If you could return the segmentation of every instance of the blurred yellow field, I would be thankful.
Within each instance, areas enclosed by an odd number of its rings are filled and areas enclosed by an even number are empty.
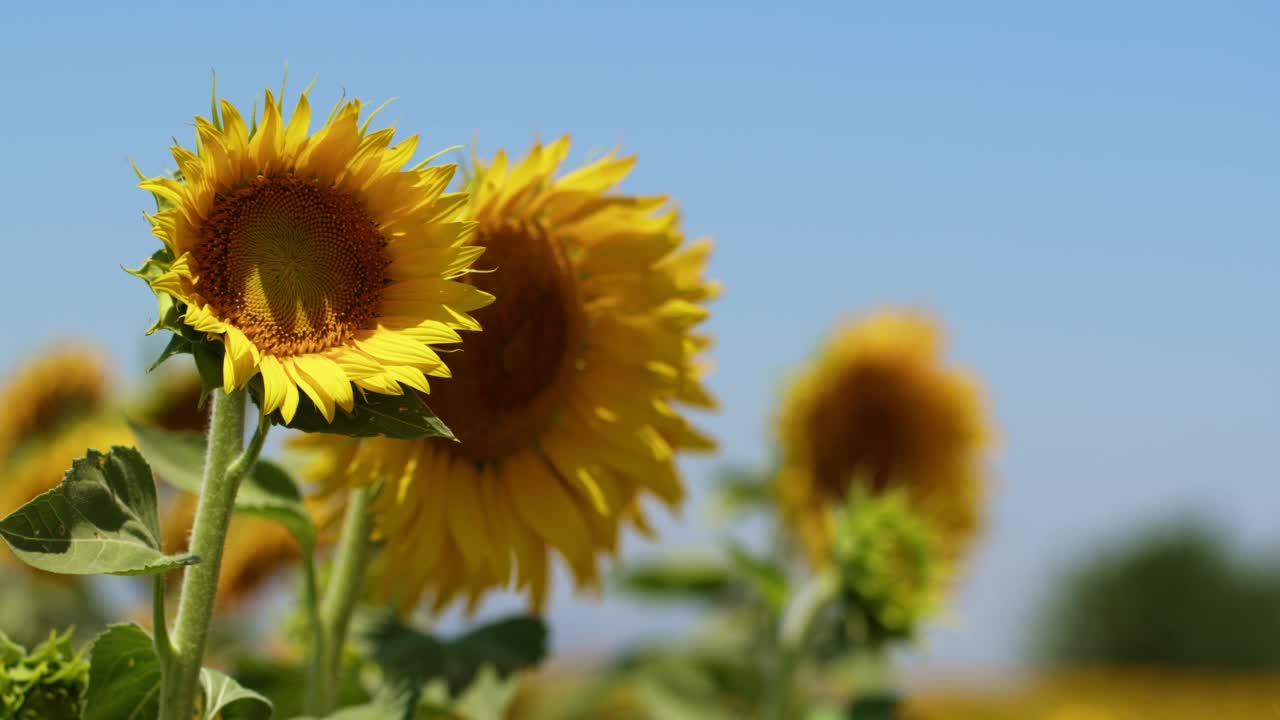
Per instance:
[[[932,682],[919,686],[907,705],[906,719],[917,720],[1260,720],[1280,717],[1280,674],[1244,674],[1197,672],[1118,670],[1083,670],[1056,674],[1005,687],[978,680],[953,683]]]

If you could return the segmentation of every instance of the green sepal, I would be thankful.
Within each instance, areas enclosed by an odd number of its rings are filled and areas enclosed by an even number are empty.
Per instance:
[[[157,300],[157,319],[146,332],[147,336],[165,329],[178,333],[183,326],[180,319],[183,311],[180,303],[169,294],[151,288],[151,282],[168,272],[175,259],[167,248],[161,248],[148,257],[138,269],[123,268],[125,272],[143,280],[153,292]]]
[[[186,312],[186,305],[168,293],[151,288],[157,300],[157,319],[147,331],[147,336],[164,329],[174,334],[166,347],[147,370],[153,370],[173,356],[184,353],[194,354],[205,391],[209,392],[222,386],[222,361],[224,350],[223,343],[217,339],[211,339],[205,334],[187,325],[182,319]],[[155,252],[137,269],[123,268],[126,272],[147,282],[149,289],[152,281],[169,271],[174,261],[173,255],[166,247]]]
[[[156,491],[150,468],[136,449],[116,446],[107,455],[91,449],[85,457],[77,459],[58,486],[38,496],[0,521],[0,535],[19,558],[29,565],[50,572],[66,574],[112,574],[125,575],[154,574],[198,562],[198,558],[192,554],[166,555],[161,550]]]

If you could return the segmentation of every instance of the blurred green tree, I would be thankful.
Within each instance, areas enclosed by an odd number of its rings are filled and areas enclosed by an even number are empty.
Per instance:
[[[1033,633],[1033,651],[1038,659],[1054,666],[1108,665],[1240,670],[1280,668],[1280,565],[1259,563],[1234,553],[1220,532],[1201,522],[1179,521],[1161,526],[1094,553],[1058,581]]]

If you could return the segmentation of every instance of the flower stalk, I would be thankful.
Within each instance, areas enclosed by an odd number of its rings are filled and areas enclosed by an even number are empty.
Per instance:
[[[827,570],[815,576],[794,593],[781,618],[778,640],[778,658],[779,666],[774,676],[774,687],[770,699],[771,710],[769,717],[785,720],[794,717],[794,693],[795,677],[812,637],[815,623],[829,605],[839,595],[840,585],[838,575]]]
[[[213,392],[207,452],[190,546],[191,552],[199,558],[199,562],[186,568],[181,589],[177,616],[168,641],[168,652],[159,651],[163,666],[160,720],[188,720],[194,712],[202,661],[214,608],[223,549],[240,482],[253,466],[265,440],[266,425],[260,423],[247,448],[243,448],[247,395],[243,389],[229,393]],[[157,627],[157,642],[161,636]]]
[[[374,491],[370,486],[355,488],[349,496],[332,573],[318,611],[318,624],[315,635],[316,649],[312,656],[307,697],[308,712],[322,716],[332,712],[336,707],[343,663],[343,652],[354,609],[360,597],[372,546],[370,538],[374,526],[369,506]]]

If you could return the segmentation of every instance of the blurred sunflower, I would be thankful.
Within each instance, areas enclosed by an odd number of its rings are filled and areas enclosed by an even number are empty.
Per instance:
[[[480,226],[470,245],[486,250],[478,271],[465,281],[497,297],[496,305],[478,314],[488,330],[464,337],[462,351],[451,359],[455,377],[434,387],[430,404],[461,441],[352,440],[308,435],[297,443],[322,450],[309,474],[328,492],[384,479],[389,483],[374,505],[386,541],[374,575],[381,590],[407,608],[428,595],[438,610],[462,594],[473,607],[487,589],[511,585],[528,591],[534,609],[544,606],[548,581],[548,549],[561,554],[580,588],[598,585],[598,555],[615,551],[623,521],[646,530],[639,499],[650,494],[674,508],[684,496],[674,459],[678,451],[711,449],[714,441],[692,428],[677,409],[677,403],[707,409],[715,404],[700,384],[704,369],[695,358],[710,342],[693,330],[708,314],[703,305],[718,290],[701,276],[711,248],[708,240],[684,246],[677,216],[664,197],[634,197],[613,191],[634,165],[634,158],[610,155],[561,177],[554,177],[570,148],[567,136],[549,145],[536,144],[524,159],[511,165],[502,151],[470,179],[470,209]]]
[[[954,560],[963,554],[979,526],[984,454],[991,436],[976,383],[964,373],[942,366],[940,328],[928,317],[914,313],[883,311],[839,329],[814,365],[795,380],[783,402],[779,425],[783,458],[774,484],[784,521],[795,530],[811,562],[820,566],[830,561],[832,516],[825,509],[847,497],[854,482],[872,495],[902,487],[914,511],[928,521],[937,533],[943,554]]]
[[[157,294],[161,313],[155,329],[188,327],[223,346],[223,385],[228,393],[260,375],[263,412],[280,411],[286,423],[293,418],[303,392],[330,422],[336,407],[353,410],[354,389],[397,396],[407,387],[427,391],[426,375],[448,376],[448,370],[430,344],[459,342],[458,328],[477,328],[466,312],[485,306],[492,298],[471,285],[454,281],[483,250],[463,245],[475,224],[456,220],[467,196],[443,193],[457,166],[406,165],[417,148],[416,135],[392,146],[393,129],[368,132],[372,114],[361,122],[360,101],[339,102],[319,130],[308,136],[312,112],[304,91],[287,124],[272,94],[267,90],[262,118],[252,117],[249,127],[233,104],[223,100],[211,119],[196,117],[197,149],[171,148],[182,179],[156,176],[139,184],[155,195],[161,210],[147,218],[165,247],[136,272]]]
[[[145,425],[172,432],[190,432],[204,434],[208,427],[209,417],[208,409],[203,402],[204,391],[201,378],[192,365],[180,369],[169,364],[148,373],[145,387],[139,392],[127,411],[127,415],[140,421]]]
[[[14,372],[0,393],[0,517],[8,515],[38,495],[58,485],[75,459],[83,456],[88,448],[106,450],[115,444],[130,444],[131,436],[126,426],[110,412],[108,392],[109,372],[104,356],[98,350],[78,345],[66,345],[45,350],[33,356]],[[0,550],[0,557],[13,561],[13,557],[6,548]]]

